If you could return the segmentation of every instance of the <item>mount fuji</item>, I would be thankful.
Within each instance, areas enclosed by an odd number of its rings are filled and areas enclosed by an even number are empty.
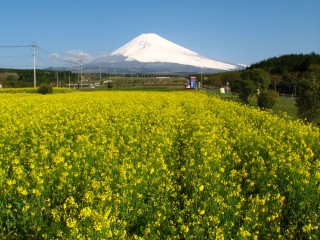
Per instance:
[[[116,70],[119,72],[141,72],[164,73],[193,73],[202,71],[205,72],[218,72],[242,69],[243,65],[232,64],[214,60],[203,56],[163,38],[158,35],[153,33],[142,34],[121,47],[112,52],[111,54],[105,57],[95,60],[89,64],[88,68],[96,66],[103,66],[104,71]]]

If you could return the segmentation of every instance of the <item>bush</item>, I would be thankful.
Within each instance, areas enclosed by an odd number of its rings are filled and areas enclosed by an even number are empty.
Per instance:
[[[257,92],[257,89],[265,89],[269,86],[270,80],[270,78],[269,73],[261,69],[254,69],[252,70],[248,70],[244,71],[241,75],[241,79],[238,80],[234,82],[233,87],[233,91],[238,94],[239,98],[245,103],[249,105],[251,97]]]
[[[320,82],[314,78],[307,78],[309,79],[304,79],[299,83],[298,88],[298,96],[296,100],[296,105],[298,109],[298,117],[302,119],[305,119],[307,122],[311,122],[315,120],[320,114]]]
[[[260,109],[264,109],[264,110],[268,109],[272,109],[273,106],[278,102],[279,98],[279,94],[276,92],[272,90],[261,90],[261,91],[258,96],[257,101],[257,103]]]
[[[43,94],[52,94],[53,92],[53,90],[51,86],[49,85],[41,85],[38,89],[38,91],[36,92]]]

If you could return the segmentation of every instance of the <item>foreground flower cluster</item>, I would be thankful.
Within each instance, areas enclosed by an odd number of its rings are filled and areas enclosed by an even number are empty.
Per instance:
[[[317,130],[309,126],[215,98],[202,93],[186,92],[165,93],[155,92],[93,92],[46,95],[26,94],[0,94],[0,238],[15,239],[45,238],[50,239],[252,239],[313,239],[320,238],[320,154],[319,135]]]

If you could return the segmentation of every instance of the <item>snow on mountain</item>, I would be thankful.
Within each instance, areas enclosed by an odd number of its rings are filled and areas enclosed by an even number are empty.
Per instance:
[[[222,70],[222,71],[229,70],[234,70],[239,69],[239,65],[235,65],[214,60],[200,55],[190,50],[180,46],[159,36],[159,35],[152,33],[147,34],[142,34],[116,50],[109,55],[115,57],[124,56],[125,61],[136,61],[146,63],[173,63],[185,65],[189,65],[201,68],[208,68]]]

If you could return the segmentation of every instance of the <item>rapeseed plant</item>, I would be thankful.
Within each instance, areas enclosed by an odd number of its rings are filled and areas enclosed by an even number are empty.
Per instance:
[[[0,198],[1,238],[126,239],[227,239],[320,238],[319,230],[320,214],[319,206],[320,152],[318,130],[301,122],[279,117],[234,103],[221,100],[203,93],[187,92],[76,92],[72,93],[41,96],[33,94],[0,94]]]

